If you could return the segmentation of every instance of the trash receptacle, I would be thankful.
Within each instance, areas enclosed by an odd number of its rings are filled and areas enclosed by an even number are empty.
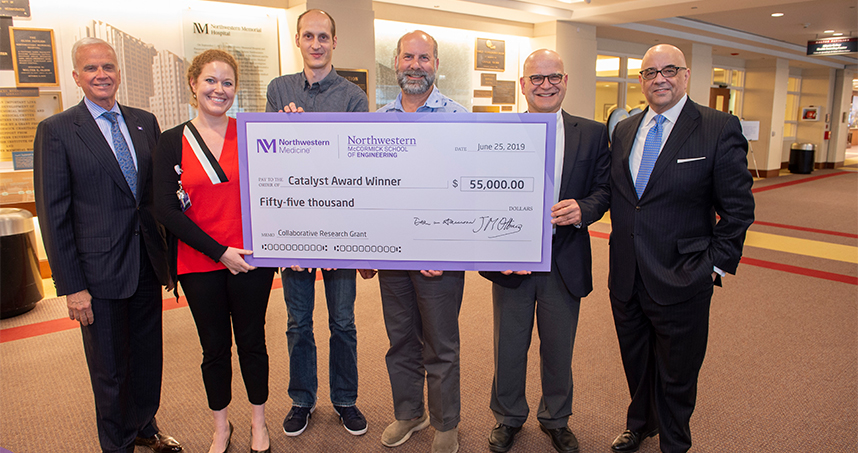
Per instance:
[[[24,209],[2,208],[0,212],[0,319],[11,317],[24,313],[32,309],[44,296],[38,257],[36,250],[36,239],[32,214]]]
[[[804,174],[809,174],[813,171],[815,162],[815,145],[810,143],[792,143],[790,153],[788,168],[791,173]]]

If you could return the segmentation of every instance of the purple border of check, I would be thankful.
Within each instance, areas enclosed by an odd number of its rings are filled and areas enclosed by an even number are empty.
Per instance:
[[[253,246],[250,212],[246,124],[251,123],[288,122],[360,123],[391,122],[509,123],[513,124],[528,123],[545,124],[547,128],[546,138],[545,183],[543,198],[543,210],[546,220],[543,224],[541,258],[539,262],[519,262],[515,261],[495,262],[434,261],[306,259],[289,260],[289,265],[297,264],[305,268],[382,269],[395,270],[409,270],[426,269],[441,270],[490,271],[517,270],[550,271],[552,226],[548,220],[553,198],[556,127],[556,114],[476,113],[391,113],[307,113],[295,114],[273,113],[241,113],[237,115],[238,142],[242,217],[244,248],[252,250]],[[261,267],[282,267],[287,265],[284,258],[257,258],[247,256],[248,263]]]

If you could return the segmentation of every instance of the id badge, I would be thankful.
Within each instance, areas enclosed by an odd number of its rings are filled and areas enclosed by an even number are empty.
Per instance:
[[[179,189],[176,193],[178,199],[179,199],[182,210],[183,213],[187,211],[192,205],[190,198],[186,191],[185,192],[182,186],[180,181],[179,184]]]

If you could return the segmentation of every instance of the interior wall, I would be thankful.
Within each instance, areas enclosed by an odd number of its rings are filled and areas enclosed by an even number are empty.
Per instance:
[[[826,157],[826,168],[833,168],[842,166],[845,160],[845,151],[847,146],[849,127],[848,122],[849,113],[852,108],[852,99],[853,95],[852,86],[852,80],[857,75],[854,69],[835,70],[835,79],[833,95],[831,127],[831,136],[828,153]]]
[[[596,84],[597,39],[595,26],[558,21],[556,27],[556,37],[557,41],[555,50],[559,53],[564,62],[565,70],[569,75],[567,92],[562,107],[567,113],[589,119],[594,119],[594,107],[596,100],[596,94],[594,88]],[[578,87],[589,87],[583,90]]]
[[[820,108],[817,121],[810,121],[799,119],[796,135],[796,141],[800,143],[811,143],[816,145],[815,162],[825,162],[828,152],[829,141],[824,139],[824,134],[827,129],[826,115],[830,118],[832,102],[832,96],[835,74],[835,69],[829,68],[821,68],[819,69],[803,69],[802,76],[800,103],[800,107],[805,108],[813,106]],[[782,162],[789,162],[789,149],[782,157]]]
[[[687,91],[689,98],[702,105],[709,106],[709,99],[713,65],[712,50],[712,46],[708,45],[694,43],[691,47],[691,53],[686,55],[686,62],[690,70],[690,77],[688,89]]]
[[[759,171],[767,176],[776,176],[781,166],[781,160],[783,140],[783,128],[785,117],[786,95],[789,72],[788,61],[779,59],[750,60],[746,64],[746,75],[744,109],[744,119],[750,121],[760,121],[760,140],[751,143]]]

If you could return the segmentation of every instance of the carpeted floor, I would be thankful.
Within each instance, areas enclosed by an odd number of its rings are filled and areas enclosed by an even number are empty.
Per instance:
[[[757,247],[746,247],[745,258],[809,269],[805,275],[774,265],[741,265],[737,276],[729,276],[713,298],[709,347],[700,380],[697,409],[691,421],[695,452],[854,452],[858,433],[858,293],[856,264]],[[92,395],[78,329],[64,330],[13,341],[3,341],[3,330],[64,317],[63,299],[44,300],[34,312],[0,322],[0,446],[15,453],[98,452]],[[327,319],[321,284],[317,284],[316,332],[319,357],[319,405],[305,434],[288,439],[279,427],[291,404],[287,394],[288,363],[285,334],[286,318],[281,289],[272,290],[267,323],[268,348],[271,359],[270,396],[267,408],[274,452],[380,451],[425,452],[431,448],[433,429],[424,430],[396,450],[382,447],[378,438],[392,418],[390,388],[384,362],[387,341],[383,325],[377,280],[359,281],[356,309],[360,379],[359,406],[370,423],[366,436],[352,437],[342,428],[329,401],[327,369]],[[569,424],[581,443],[581,452],[610,452],[609,443],[623,428],[628,397],[607,295],[607,240],[598,236],[611,230],[607,223],[593,225],[594,292],[582,302],[574,359],[575,387],[574,413]],[[852,234],[852,238],[773,226],[752,226],[753,231],[857,247],[858,243],[858,171],[824,170],[756,182],[755,189],[797,180],[801,183],[761,191],[756,195],[758,221]],[[164,312],[165,364],[159,426],[183,442],[188,452],[206,452],[210,443],[211,427],[199,370],[201,352],[189,310],[182,306]],[[462,416],[460,442],[462,452],[488,451],[486,438],[495,421],[487,405],[493,371],[490,284],[475,273],[468,273],[460,323],[462,342]],[[235,359],[235,375],[230,418],[236,427],[230,451],[249,451],[249,409]],[[516,439],[512,452],[541,452],[554,451],[532,416]],[[528,398],[534,412],[539,399],[538,340],[535,336],[529,359]],[[813,272],[845,275],[847,283],[821,278]],[[640,450],[644,453],[658,452],[657,442],[649,439]],[[800,179],[836,173],[845,173],[802,183]]]

